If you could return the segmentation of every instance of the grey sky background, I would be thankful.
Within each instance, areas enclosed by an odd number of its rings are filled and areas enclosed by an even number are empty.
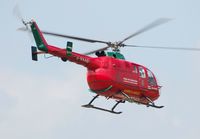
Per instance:
[[[158,18],[163,17],[174,19],[168,23],[127,41],[127,44],[170,47],[191,47],[200,48],[200,4],[199,0],[153,0],[149,1],[141,0],[98,0],[72,0],[44,1],[36,0],[32,1],[24,0],[1,0],[0,16],[1,20],[0,29],[0,43],[1,41],[0,61],[0,139],[63,139],[70,138],[77,139],[81,138],[86,139],[118,138],[163,139],[175,138],[188,139],[195,139],[200,137],[200,112],[199,108],[200,104],[199,82],[200,74],[200,52],[194,52],[163,50],[142,49],[136,48],[124,48],[120,51],[125,55],[126,59],[146,66],[154,72],[160,85],[163,86],[161,92],[161,97],[155,102],[159,105],[165,105],[164,109],[157,109],[149,108],[139,105],[127,103],[121,105],[116,109],[124,111],[122,115],[115,115],[99,111],[81,108],[80,105],[88,103],[94,94],[89,92],[86,80],[86,69],[73,63],[68,62],[64,63],[60,59],[56,58],[46,59],[41,55],[38,62],[31,61],[30,50],[30,46],[35,44],[30,39],[27,33],[16,31],[17,28],[22,27],[22,23],[13,15],[13,9],[17,3],[25,20],[35,19],[41,29],[55,32],[108,41],[117,41],[122,39]],[[74,51],[79,52],[84,52],[105,46],[101,44],[90,44],[82,42],[74,41]],[[45,36],[49,43],[63,47],[65,46],[68,39],[63,39]],[[105,107],[111,107],[114,103],[114,101],[101,98],[95,104]]]

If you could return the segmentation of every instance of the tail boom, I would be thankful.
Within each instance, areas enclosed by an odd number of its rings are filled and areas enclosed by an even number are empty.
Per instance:
[[[62,59],[66,59],[70,61],[84,66],[90,69],[98,68],[99,66],[99,62],[95,60],[96,59],[85,55],[69,51],[69,47],[68,47],[65,49],[53,46],[48,44],[43,35],[41,31],[35,21],[32,21],[30,25],[31,29],[33,35],[38,49],[43,52],[50,54],[54,56],[60,57]],[[71,43],[67,43],[71,45],[73,44]],[[70,49],[72,49],[72,45],[71,47]]]

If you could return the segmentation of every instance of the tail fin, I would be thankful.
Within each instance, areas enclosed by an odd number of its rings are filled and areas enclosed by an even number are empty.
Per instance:
[[[36,43],[38,49],[45,52],[48,52],[48,45],[42,33],[38,27],[35,21],[32,21],[30,26]]]

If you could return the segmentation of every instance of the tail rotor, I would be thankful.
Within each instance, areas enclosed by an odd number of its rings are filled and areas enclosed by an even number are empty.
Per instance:
[[[13,14],[17,19],[21,21],[24,26],[25,27],[21,27],[16,30],[21,31],[26,31],[27,32],[29,37],[32,43],[33,41],[33,36],[31,34],[31,29],[30,31],[29,24],[32,22],[27,22],[24,20],[22,15],[18,4],[17,3],[13,9]]]

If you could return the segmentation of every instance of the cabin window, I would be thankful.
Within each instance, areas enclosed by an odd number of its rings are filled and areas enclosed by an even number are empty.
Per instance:
[[[153,73],[149,70],[147,70],[148,77],[148,81],[149,85],[155,86],[156,84],[156,83]]]
[[[131,72],[137,73],[137,69],[136,65],[133,65],[133,71]]]
[[[141,78],[146,78],[145,71],[143,67],[139,67],[139,74]]]

